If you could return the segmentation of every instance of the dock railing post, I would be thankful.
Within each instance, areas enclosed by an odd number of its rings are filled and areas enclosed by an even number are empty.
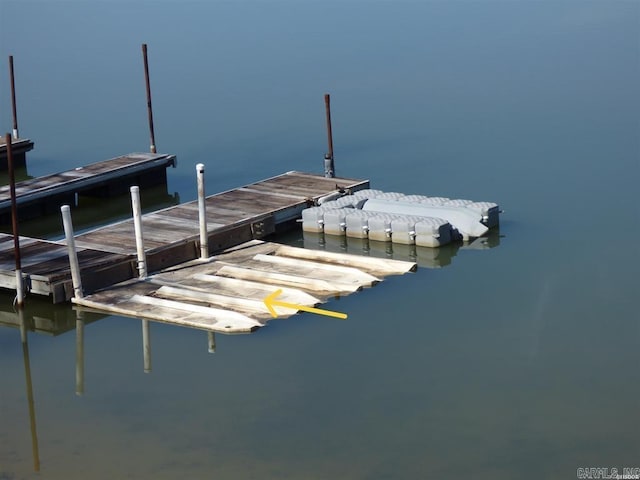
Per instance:
[[[201,259],[206,259],[209,257],[208,236],[206,213],[206,201],[204,177],[204,171],[205,167],[203,163],[196,164],[197,178],[198,210],[199,214],[200,249],[201,255]]]
[[[24,282],[21,267],[21,260],[19,236],[18,220],[17,203],[15,185],[15,172],[13,159],[11,135],[8,132],[5,136],[6,146],[10,189],[12,229],[14,244],[15,267],[16,285],[16,305],[18,309],[23,308],[24,296]]]
[[[325,101],[326,119],[327,126],[328,148],[328,152],[324,158],[324,173],[325,177],[330,178],[335,177],[334,156],[333,150],[332,129],[331,123],[330,102],[330,95],[325,93],[324,97]]]
[[[130,189],[135,233],[139,278],[143,279],[147,277],[147,271],[146,256],[144,246],[144,242],[142,226],[142,218],[140,198],[139,187],[133,185]]]
[[[70,205],[62,205],[61,209],[63,224],[68,250],[68,254],[74,292],[74,297],[81,298],[84,296],[81,280],[80,269],[78,260],[73,227],[70,209]]]
[[[13,56],[10,54],[9,59],[10,86],[11,90],[12,110],[13,122],[13,138],[17,140],[19,138],[17,116],[17,106],[16,101],[15,82],[14,69]]]

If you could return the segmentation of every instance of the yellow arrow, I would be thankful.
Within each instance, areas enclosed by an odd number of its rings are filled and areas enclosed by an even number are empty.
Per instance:
[[[275,319],[278,315],[273,307],[278,306],[291,309],[304,311],[317,314],[343,319],[347,319],[347,314],[300,305],[276,300],[276,299],[282,292],[281,288],[264,298],[264,304]]]

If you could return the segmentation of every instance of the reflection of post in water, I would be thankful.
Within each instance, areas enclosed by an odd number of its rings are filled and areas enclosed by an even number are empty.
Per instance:
[[[84,315],[80,310],[76,310],[76,395],[80,396],[84,394]]]
[[[40,464],[38,444],[35,411],[34,399],[30,365],[29,353],[27,337],[27,327],[23,308],[18,307],[18,312],[22,345],[25,370],[25,374],[30,421],[30,426],[32,441],[32,449],[34,465],[34,471],[39,472],[40,470]]]
[[[144,373],[150,373],[152,368],[151,365],[151,357],[150,334],[150,328],[148,320],[142,320],[142,326],[143,348],[143,355]]]
[[[215,334],[212,330],[206,333],[208,333],[208,352],[211,353],[215,353],[216,348],[215,339]]]

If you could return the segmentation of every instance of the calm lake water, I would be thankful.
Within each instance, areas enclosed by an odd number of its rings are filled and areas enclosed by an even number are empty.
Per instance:
[[[206,163],[209,194],[291,170],[321,171],[325,142],[323,93],[331,92],[337,174],[370,180],[377,189],[498,202],[505,211],[491,249],[457,248],[394,252],[397,257],[417,256],[418,272],[391,279],[374,288],[326,305],[349,314],[347,322],[305,314],[274,322],[252,335],[216,336],[216,353],[209,353],[206,332],[152,323],[152,372],[143,373],[141,321],[111,316],[86,315],[84,330],[75,331],[76,312],[30,298],[26,315],[41,327],[28,335],[28,357],[18,328],[0,325],[0,479],[251,479],[576,478],[576,469],[640,467],[640,317],[638,313],[640,212],[640,2],[414,2],[308,1],[186,2],[0,1],[0,128],[11,131],[6,56],[15,55],[20,131],[37,142],[25,173],[35,176],[149,148],[140,44],[148,43],[158,150],[178,155],[178,168],[169,170],[168,188],[146,196],[163,205],[195,199],[195,163]],[[76,395],[76,350],[79,333],[83,334],[84,395]],[[59,236],[59,219],[25,225],[25,233]],[[126,217],[126,199],[119,205],[97,205],[107,218]],[[15,322],[9,294],[0,297],[2,322]],[[318,248],[318,239],[294,233],[280,240]],[[37,435],[32,431],[26,366],[30,373]],[[81,225],[87,229],[99,219],[86,213]],[[38,448],[40,472],[34,473],[34,439]],[[350,241],[349,252],[363,248]]]

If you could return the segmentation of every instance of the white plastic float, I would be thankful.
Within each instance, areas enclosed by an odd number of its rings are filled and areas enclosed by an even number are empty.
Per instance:
[[[431,247],[443,246],[456,238],[462,237],[466,241],[486,234],[489,229],[499,225],[499,209],[496,203],[415,195],[405,195],[401,193],[367,189],[327,201],[320,206],[307,208],[302,213],[303,231],[368,239],[372,240]]]

